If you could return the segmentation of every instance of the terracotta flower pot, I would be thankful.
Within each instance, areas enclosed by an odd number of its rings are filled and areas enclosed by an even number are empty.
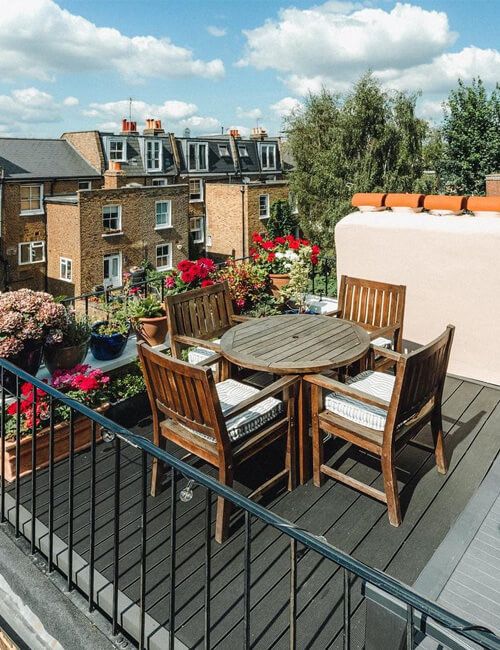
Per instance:
[[[282,289],[289,284],[290,280],[289,274],[269,274],[271,285],[271,290],[274,297],[278,297]]]
[[[168,326],[167,319],[167,315],[153,318],[139,318],[136,327],[137,340],[144,340],[149,346],[155,346],[164,343],[167,333]]]
[[[79,345],[74,346],[62,347],[55,346],[45,347],[44,352],[44,362],[47,369],[51,375],[57,370],[60,369],[68,370],[83,362],[87,354],[89,345],[90,337],[87,341]]]
[[[54,432],[53,458],[54,462],[67,458],[69,454],[69,422],[62,422],[55,425]],[[91,446],[92,438],[92,421],[82,417],[75,420],[74,425],[74,451],[78,452]],[[49,426],[36,433],[36,469],[43,469],[49,465]],[[19,476],[23,477],[31,473],[33,469],[32,460],[32,434],[20,438]],[[15,481],[16,475],[16,440],[12,439],[5,442],[4,479],[9,482]],[[109,404],[105,404],[94,410],[102,414],[109,408]],[[96,442],[102,442],[101,431],[99,426],[96,431]]]

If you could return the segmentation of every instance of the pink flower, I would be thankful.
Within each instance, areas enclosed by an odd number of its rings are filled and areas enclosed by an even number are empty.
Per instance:
[[[214,281],[210,279],[204,279],[201,283],[201,288],[206,287],[214,285]]]
[[[169,289],[173,288],[175,285],[175,279],[172,275],[165,277],[165,287]]]

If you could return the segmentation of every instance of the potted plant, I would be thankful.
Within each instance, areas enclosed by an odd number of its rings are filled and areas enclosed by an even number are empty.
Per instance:
[[[234,307],[236,313],[241,314],[253,309],[261,299],[263,295],[266,295],[267,275],[266,269],[249,261],[237,261],[230,259],[226,263],[217,274],[218,281],[228,281],[229,290]]]
[[[68,322],[62,333],[62,339],[53,342],[50,336],[45,345],[43,355],[46,368],[52,374],[59,369],[69,369],[73,368],[84,361],[88,351],[89,344],[92,328],[87,316],[78,316],[73,312],[69,312]]]
[[[128,302],[128,311],[132,324],[136,332],[138,340],[145,340],[149,345],[154,346],[162,344],[165,340],[167,332],[167,318],[165,309],[160,301],[153,294],[145,297],[137,297]]]
[[[110,385],[111,405],[107,415],[110,419],[124,427],[130,428],[135,426],[142,420],[151,415],[151,409],[142,372],[138,361],[124,373],[113,379]]]
[[[36,389],[31,383],[24,383],[21,387],[21,398],[7,406],[4,414],[5,428],[4,465],[4,478],[9,482],[14,480],[16,475],[16,461],[19,465],[19,477],[27,475],[33,470],[32,459],[32,435],[36,434],[36,468],[41,469],[49,465],[49,439],[50,397],[41,389]],[[108,408],[110,378],[98,369],[93,369],[88,365],[79,365],[69,370],[56,370],[50,382],[52,386],[66,395],[84,404],[100,413],[106,412]],[[69,455],[69,424],[70,410],[68,406],[56,401],[54,405],[54,422],[53,459],[56,463]],[[75,452],[89,447],[92,440],[92,422],[86,418],[76,416],[73,422],[73,447]],[[96,442],[101,441],[101,434],[99,429],[96,433]],[[20,434],[19,443],[16,441],[18,427]],[[19,458],[16,450],[19,445]]]
[[[130,323],[124,311],[116,311],[111,313],[107,320],[98,321],[92,325],[90,341],[90,350],[95,359],[100,360],[112,360],[121,356],[125,350],[130,330]]]
[[[195,261],[185,259],[179,262],[176,269],[168,272],[164,281],[167,295],[177,294],[197,288],[213,285],[216,278],[216,266],[212,259],[206,258],[200,258]]]
[[[44,343],[48,340],[52,343],[61,342],[63,335],[63,331],[67,325],[68,315],[66,308],[61,304],[56,303],[53,297],[43,292],[37,292],[27,289],[19,290],[0,294],[0,357],[4,358],[32,375],[36,375],[40,367]],[[15,378],[7,373],[4,379],[4,386],[11,391],[15,386]]]

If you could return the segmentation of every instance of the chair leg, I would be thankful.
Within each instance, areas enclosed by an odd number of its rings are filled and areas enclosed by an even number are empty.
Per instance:
[[[151,479],[151,485],[150,492],[153,497],[157,496],[162,490],[162,482],[165,471],[165,467],[163,463],[156,458],[153,458],[152,462]],[[158,445],[160,449],[165,450],[166,444],[165,438],[161,437],[159,439]]]
[[[217,505],[217,509],[215,535],[215,539],[217,543],[223,543],[228,538],[229,534],[231,510],[232,503],[218,496]],[[223,484],[232,487],[233,483],[233,472],[231,468],[227,467],[219,467],[219,481]]]
[[[320,394],[320,389],[317,385],[312,385],[311,390],[312,418],[312,445],[313,467],[313,482],[316,487],[321,487],[325,477],[321,471],[321,466],[324,461],[323,439],[322,432],[319,425],[319,411],[318,407]]]
[[[381,462],[384,485],[384,489],[387,499],[387,503],[389,520],[391,525],[396,527],[400,525],[402,520],[401,517],[399,496],[394,461],[394,454],[392,453],[389,455],[382,454]]]
[[[446,474],[448,467],[444,446],[442,426],[442,418],[441,409],[435,409],[431,418],[431,427],[433,438],[435,454],[436,465],[439,473]]]
[[[295,392],[290,398],[289,391],[285,391],[284,400],[288,405],[288,427],[286,447],[285,467],[288,471],[288,491],[291,491],[295,489],[297,485],[297,438],[296,415],[295,400],[296,402]]]

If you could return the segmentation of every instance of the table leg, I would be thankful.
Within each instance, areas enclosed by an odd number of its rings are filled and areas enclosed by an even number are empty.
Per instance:
[[[302,378],[299,383],[298,396],[297,420],[298,440],[299,484],[305,484],[311,476],[312,452],[311,438],[309,434],[309,426],[310,422],[309,411],[309,399],[310,391],[307,383]]]

